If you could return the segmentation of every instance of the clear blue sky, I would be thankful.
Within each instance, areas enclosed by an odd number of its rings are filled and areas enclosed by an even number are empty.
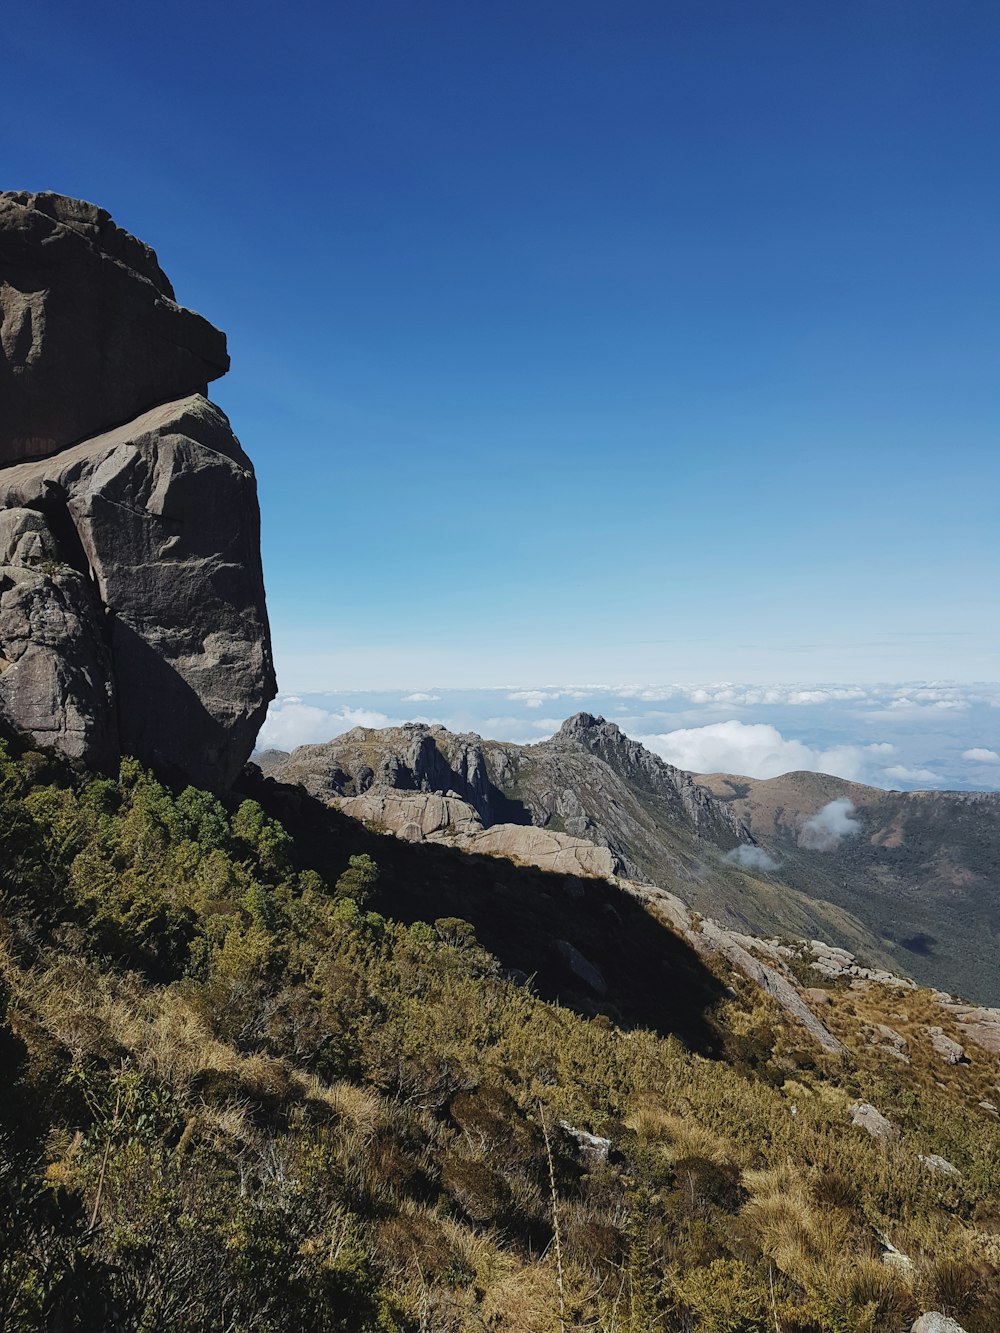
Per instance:
[[[704,679],[829,680],[997,679],[998,648],[1000,176],[1000,5],[950,0],[476,2],[70,4],[39,1],[4,13],[3,184],[86,196],[156,247],[181,299],[228,330],[234,370],[213,390],[258,466],[266,571],[282,688],[289,690]]]

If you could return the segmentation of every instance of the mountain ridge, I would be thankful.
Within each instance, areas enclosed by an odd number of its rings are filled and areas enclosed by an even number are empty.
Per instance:
[[[1000,794],[886,792],[837,777],[803,771],[763,782],[734,775],[694,775],[671,766],[605,719],[580,711],[548,738],[527,746],[453,733],[439,724],[411,723],[392,728],[356,728],[328,742],[261,757],[270,776],[295,783],[354,815],[414,837],[413,814],[387,813],[394,791],[430,792],[467,801],[485,825],[529,825],[549,833],[551,855],[573,850],[557,840],[583,840],[611,853],[613,875],[670,890],[696,911],[746,935],[821,939],[867,958],[870,965],[993,1004],[1000,996],[1000,971],[993,957],[998,900],[978,859],[1000,863]],[[833,802],[849,802],[842,812],[848,830],[813,848],[801,846],[803,826]],[[469,844],[469,850],[498,850],[496,840]],[[421,836],[448,837],[446,821]],[[519,855],[517,838],[507,837],[507,854]],[[536,845],[519,853],[533,859]]]

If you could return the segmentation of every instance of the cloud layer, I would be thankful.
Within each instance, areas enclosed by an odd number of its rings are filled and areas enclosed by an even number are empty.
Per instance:
[[[854,780],[858,779],[865,770],[866,747],[840,745],[820,750],[793,739],[786,739],[772,724],[746,723],[732,719],[699,727],[641,736],[642,743],[676,767],[699,773],[725,772],[756,778],[771,778],[796,770],[824,772]]]
[[[304,702],[297,696],[286,696],[275,701],[271,706],[258,738],[257,749],[262,750],[271,748],[289,750],[303,744],[324,742],[356,726],[379,728],[390,725],[390,718],[384,713],[368,709],[345,707],[335,712]]]

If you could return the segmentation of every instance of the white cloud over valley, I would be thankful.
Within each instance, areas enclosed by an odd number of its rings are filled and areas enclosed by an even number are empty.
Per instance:
[[[768,872],[777,869],[779,863],[762,848],[754,845],[742,844],[728,852],[724,858],[728,862],[738,865],[744,868]]]
[[[861,831],[861,824],[855,817],[856,809],[852,801],[845,798],[838,798],[829,802],[803,823],[798,839],[799,845],[810,850],[826,851],[835,848],[844,837],[854,836]]]

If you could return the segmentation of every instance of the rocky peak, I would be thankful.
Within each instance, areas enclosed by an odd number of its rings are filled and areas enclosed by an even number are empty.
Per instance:
[[[275,688],[260,559],[258,506],[253,468],[222,412],[205,398],[206,385],[228,369],[225,335],[178,303],[152,249],[116,225],[105,210],[62,195],[0,192],[0,716],[17,729],[97,767],[114,767],[120,754],[131,754],[165,772],[215,789],[229,785],[245,762]]]
[[[725,846],[754,842],[745,827],[723,803],[719,802],[694,781],[692,775],[669,764],[624,733],[617,724],[581,711],[569,718],[547,744],[556,747],[568,745],[582,747],[600,758],[631,785],[647,791],[658,798],[678,802],[698,833],[709,837]]]

